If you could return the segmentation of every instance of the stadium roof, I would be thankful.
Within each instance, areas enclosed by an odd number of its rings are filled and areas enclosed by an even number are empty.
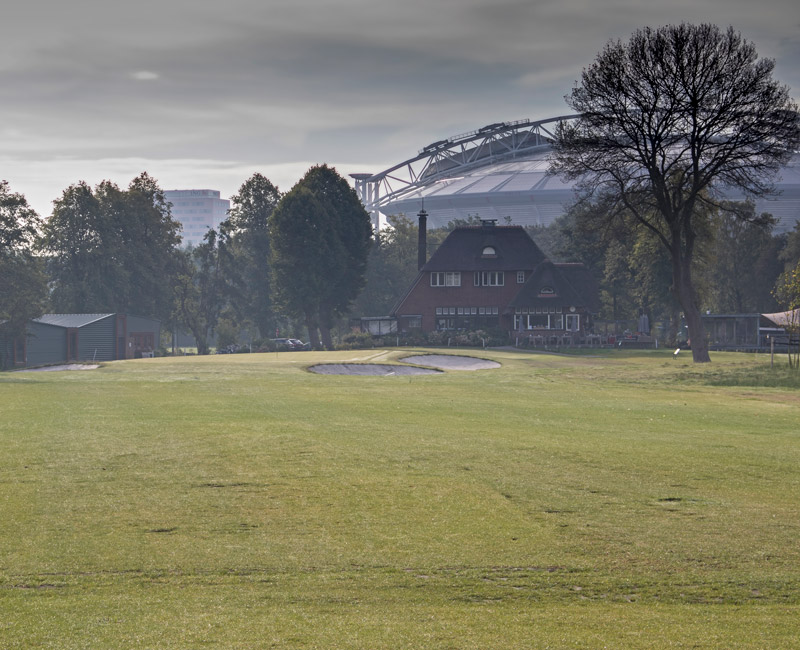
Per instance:
[[[450,221],[475,217],[519,225],[548,225],[563,214],[575,197],[575,184],[547,174],[555,123],[577,117],[569,115],[536,121],[524,120],[491,124],[481,129],[433,143],[421,149],[417,155],[376,174],[353,174],[357,191],[377,225],[379,214],[413,216],[423,207],[428,213],[429,228],[444,227]],[[782,169],[776,183],[777,195],[756,201],[756,213],[769,212],[778,220],[775,232],[789,232],[800,219],[800,154],[796,154],[787,166]],[[744,200],[744,194],[731,190],[725,197],[734,200]]]

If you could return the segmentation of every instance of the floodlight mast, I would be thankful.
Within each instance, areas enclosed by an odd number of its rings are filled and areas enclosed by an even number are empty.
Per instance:
[[[356,191],[371,217],[376,231],[380,226],[380,213],[382,207],[428,184],[460,174],[474,168],[523,155],[548,146],[556,138],[548,126],[559,122],[577,119],[580,115],[567,115],[534,121],[526,119],[511,122],[494,123],[475,130],[432,143],[420,150],[416,156],[376,174],[359,173],[350,175],[354,180]]]

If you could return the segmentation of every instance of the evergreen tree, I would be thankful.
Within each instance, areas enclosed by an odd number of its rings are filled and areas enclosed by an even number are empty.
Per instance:
[[[290,317],[301,319],[308,331],[309,341],[314,349],[320,349],[319,326],[319,312],[326,295],[332,288],[331,277],[336,275],[343,260],[343,255],[337,239],[331,236],[332,229],[328,213],[323,206],[307,188],[298,183],[290,192],[283,197],[271,217],[271,242],[273,273],[273,293],[276,304]]]
[[[302,318],[307,326],[312,347],[320,347],[318,332],[325,347],[332,348],[331,328],[335,319],[346,312],[363,287],[372,236],[371,222],[356,193],[334,169],[323,165],[313,167],[280,202],[272,216],[270,228],[274,278],[273,289],[276,300],[291,316]]]
[[[271,282],[270,217],[280,201],[281,195],[277,188],[263,175],[256,173],[241,186],[237,194],[231,197],[232,206],[227,219],[219,229],[230,236],[231,253],[237,262],[232,266],[229,281],[229,289],[236,311],[240,318],[252,321],[257,327],[261,337],[267,337],[275,330],[276,320],[271,297]]]
[[[311,168],[300,182],[303,187],[307,188],[322,205],[328,214],[327,219],[330,237],[334,240],[331,244],[331,251],[335,251],[336,258],[329,260],[329,285],[319,304],[319,324],[322,341],[326,348],[333,349],[331,329],[336,318],[346,313],[363,288],[366,280],[367,262],[372,242],[372,223],[355,191],[343,177],[325,164]]]

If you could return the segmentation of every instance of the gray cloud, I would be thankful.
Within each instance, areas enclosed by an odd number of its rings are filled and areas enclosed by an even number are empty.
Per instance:
[[[176,186],[180,162],[209,184],[216,164],[221,184],[230,183],[231,171],[263,167],[286,170],[311,162],[369,165],[374,171],[412,155],[428,142],[500,120],[547,117],[566,111],[563,97],[608,38],[624,38],[642,24],[713,21],[740,29],[764,55],[777,58],[776,76],[797,91],[800,42],[795,1],[683,0],[657,4],[640,0],[407,0],[403,2],[345,0],[335,3],[305,0],[244,0],[214,1],[142,0],[134,5],[82,0],[62,3],[33,0],[7,8],[0,30],[0,178],[8,178],[15,190],[37,195],[38,209],[74,180],[63,161],[80,160],[73,170],[100,178],[104,164],[113,174],[140,164],[164,170],[163,185]],[[40,178],[27,172],[35,162],[43,172]]]

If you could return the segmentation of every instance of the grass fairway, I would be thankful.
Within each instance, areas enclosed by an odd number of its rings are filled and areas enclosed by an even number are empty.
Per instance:
[[[710,380],[768,366],[768,358],[718,353],[701,369],[667,352],[564,357],[496,350],[478,354],[502,363],[501,369],[424,376],[358,377],[312,375],[304,367],[323,361],[393,362],[404,353],[373,351],[236,355],[114,362],[92,372],[2,373],[0,387],[0,648],[798,648],[800,636],[800,390],[711,384]]]

